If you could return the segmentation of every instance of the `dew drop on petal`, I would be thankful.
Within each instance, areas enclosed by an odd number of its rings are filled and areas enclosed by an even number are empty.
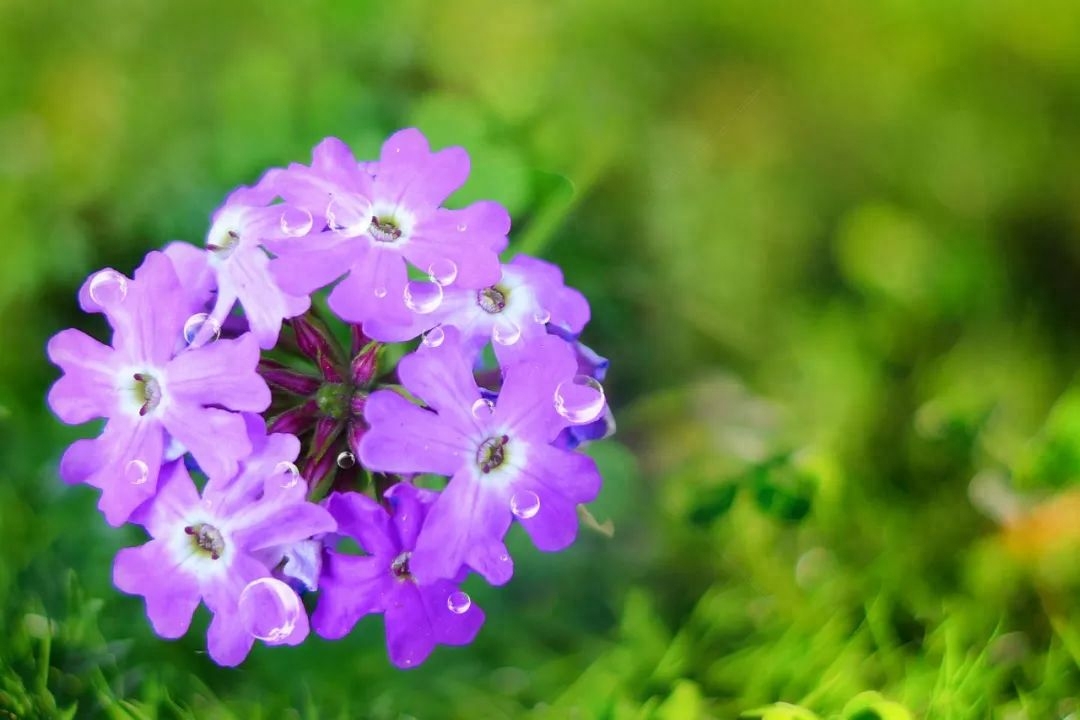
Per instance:
[[[474,417],[481,420],[489,418],[494,414],[495,403],[487,398],[480,398],[473,403],[471,411]]]
[[[277,464],[275,468],[276,475],[280,477],[281,488],[288,489],[295,487],[298,483],[300,478],[300,472],[296,465],[290,462],[282,461]]]
[[[376,287],[373,291],[374,295],[378,298],[384,298],[387,294],[387,289],[384,287]]]
[[[512,513],[520,519],[526,520],[536,516],[540,509],[540,497],[535,493],[528,490],[523,490],[514,493],[511,499],[510,504]]]
[[[257,639],[269,642],[281,641],[291,635],[294,630],[302,608],[299,598],[293,590],[282,581],[269,577],[263,577],[250,582],[243,588],[238,600],[238,610],[240,621],[246,632]]]
[[[404,301],[407,307],[418,314],[424,315],[435,311],[441,304],[443,300],[443,290],[441,285],[435,282],[421,281],[411,281],[406,284],[403,293]]]
[[[448,596],[447,602],[447,606],[450,611],[456,614],[463,614],[469,610],[472,604],[470,596],[466,593],[459,591],[455,591]]]
[[[460,232],[465,232],[467,229],[467,224],[463,223],[457,225],[457,230]]]
[[[593,422],[603,413],[606,401],[602,385],[595,379],[586,375],[577,375],[572,380],[563,382],[558,385],[554,394],[554,402],[555,410],[563,417],[572,423],[579,424]]]
[[[458,267],[452,260],[446,259],[434,261],[429,267],[428,272],[429,277],[432,282],[444,287],[451,284],[456,280],[458,273]]]
[[[347,237],[355,237],[367,232],[371,224],[371,217],[370,204],[362,198],[343,198],[345,199],[331,198],[326,209],[327,224],[332,231]]]
[[[445,338],[445,333],[441,327],[442,326],[436,326],[422,335],[422,344],[431,348],[439,347],[443,342]]]
[[[121,301],[126,297],[128,286],[127,278],[115,270],[104,270],[95,274],[90,281],[88,292],[92,301],[102,308]]]
[[[185,342],[189,345],[205,345],[220,338],[221,326],[206,313],[198,313],[189,317],[185,323],[183,331]]]
[[[287,204],[284,208],[280,217],[280,223],[281,231],[286,235],[293,237],[300,237],[308,234],[313,226],[313,218],[311,212],[304,208]]]
[[[521,336],[521,329],[515,322],[503,317],[501,317],[495,321],[492,330],[492,339],[497,343],[506,346],[512,345],[518,342]]]
[[[541,307],[534,312],[533,317],[534,321],[540,324],[545,324],[549,322],[551,318],[551,313],[546,309]]]
[[[343,451],[337,456],[336,461],[337,466],[343,469],[347,469],[352,467],[355,465],[356,461],[355,455],[349,451]]]
[[[148,479],[149,471],[147,463],[139,459],[135,459],[128,462],[125,468],[125,477],[132,485],[141,485],[146,483]]]

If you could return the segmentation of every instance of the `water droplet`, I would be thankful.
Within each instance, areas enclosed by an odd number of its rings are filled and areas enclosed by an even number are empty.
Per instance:
[[[281,231],[286,235],[293,237],[300,237],[308,234],[313,226],[313,218],[311,212],[304,208],[290,205],[285,205],[280,218],[280,223]]]
[[[206,313],[198,313],[189,317],[185,323],[183,331],[185,342],[189,345],[204,345],[220,338],[221,326]]]
[[[439,347],[443,342],[445,338],[445,333],[441,327],[442,326],[436,326],[422,335],[422,344],[431,348]]]
[[[241,624],[248,633],[257,639],[269,642],[281,641],[291,635],[294,630],[302,608],[299,598],[293,590],[282,581],[269,577],[263,577],[248,583],[239,596],[238,609]]]
[[[277,464],[275,468],[275,473],[281,477],[281,488],[288,489],[295,487],[298,483],[300,478],[300,472],[296,465],[290,462],[282,461]]]
[[[466,593],[459,591],[455,591],[448,596],[447,602],[447,606],[450,611],[456,614],[463,614],[469,610],[472,604],[470,596]]]
[[[128,284],[127,278],[113,270],[104,270],[95,274],[89,283],[89,295],[92,301],[102,308],[121,301],[126,297]]]
[[[355,237],[364,233],[368,230],[371,224],[372,216],[369,202],[363,198],[345,197],[347,198],[331,198],[326,209],[327,224],[331,230],[347,237]]]
[[[411,281],[406,284],[403,294],[405,305],[418,314],[429,314],[437,309],[443,301],[443,289],[438,283],[425,281]]]
[[[474,417],[481,420],[489,418],[494,414],[495,405],[493,401],[485,398],[477,399],[472,406],[472,413]]]
[[[452,260],[446,259],[434,261],[428,268],[428,274],[431,281],[441,286],[446,286],[451,284],[456,280],[458,273],[458,267]]]
[[[563,417],[572,423],[579,424],[588,423],[598,419],[603,412],[606,402],[604,392],[600,383],[593,378],[585,375],[577,375],[570,381],[563,382],[558,385],[554,394],[554,403],[556,411]]]
[[[340,468],[347,469],[352,467],[355,465],[356,461],[355,455],[349,451],[343,451],[336,457],[336,463]]]
[[[495,321],[492,331],[492,338],[497,343],[506,346],[512,345],[519,341],[521,334],[521,328],[514,322],[506,318],[500,317]]]
[[[384,287],[376,287],[373,292],[377,298],[384,298],[387,294],[387,289]]]
[[[535,493],[528,490],[523,490],[513,494],[510,504],[512,513],[517,517],[524,520],[536,516],[540,509],[540,497]]]
[[[134,459],[127,463],[125,470],[125,476],[130,483],[134,485],[141,485],[147,482],[148,478],[149,470],[147,463],[138,459]]]
[[[457,225],[457,230],[460,232],[465,232],[467,229],[467,224],[463,223]]]
[[[534,312],[533,317],[534,321],[540,324],[545,324],[549,322],[551,318],[551,313],[546,309],[541,307]]]

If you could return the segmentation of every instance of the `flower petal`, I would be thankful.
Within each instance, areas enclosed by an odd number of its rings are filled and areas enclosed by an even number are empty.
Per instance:
[[[384,614],[387,648],[392,663],[399,668],[409,668],[418,666],[430,655],[436,643],[435,633],[418,589],[412,584],[402,586],[395,594]]]
[[[404,292],[407,281],[406,262],[396,250],[374,246],[371,238],[361,237],[353,241],[359,248],[368,245],[355,256],[349,274],[332,290],[328,300],[331,309],[344,320],[359,324],[376,317],[382,322],[397,324],[409,324],[411,314],[404,302]]]
[[[164,385],[171,398],[192,405],[215,405],[234,410],[260,412],[269,406],[271,399],[270,390],[256,369],[260,355],[255,336],[245,335],[237,339],[219,340],[181,353],[165,366]]]
[[[377,471],[405,473],[428,472],[450,476],[464,464],[469,446],[466,436],[455,425],[433,412],[419,407],[392,390],[376,391],[368,398],[365,408],[365,417],[370,427],[359,442],[361,463],[366,467]]]
[[[511,522],[508,488],[476,481],[470,469],[456,474],[431,508],[418,538],[415,550],[410,560],[410,568],[420,582],[430,582],[438,579],[455,577],[463,565],[467,565],[480,574],[492,585],[501,585],[508,581],[513,574],[513,564],[502,540]]]
[[[247,657],[254,643],[254,637],[243,629],[237,610],[230,611],[225,610],[214,613],[208,630],[207,641],[208,651],[212,660],[219,665],[227,667],[236,667]]]
[[[49,340],[47,351],[50,360],[64,371],[64,375],[51,388],[48,395],[49,405],[62,421],[69,424],[80,424],[96,418],[110,416],[118,406],[116,379],[116,354],[114,350],[78,330],[69,329],[60,332]]]
[[[323,566],[318,603],[311,619],[312,626],[317,634],[328,639],[338,639],[348,634],[359,620],[366,615],[385,611],[388,594],[395,592],[396,581],[390,576],[388,569],[376,557],[361,557],[327,552]]]
[[[155,539],[141,546],[121,549],[115,557],[113,569],[113,581],[117,588],[126,593],[144,596],[146,602],[147,614],[156,632],[164,638],[177,638],[185,634],[200,600],[198,581],[183,569],[185,558],[176,558],[166,541]]]
[[[166,429],[189,450],[200,468],[208,475],[215,478],[229,478],[236,474],[240,460],[250,455],[251,447],[244,419],[241,414],[213,408],[201,408],[178,402],[171,402],[166,405],[162,420]]]
[[[431,621],[436,642],[447,645],[465,645],[473,641],[484,622],[485,617],[483,611],[474,603],[470,601],[468,608],[461,613],[450,610],[451,596],[460,592],[458,583],[450,580],[439,580],[429,586],[420,586],[420,592],[427,614]]]

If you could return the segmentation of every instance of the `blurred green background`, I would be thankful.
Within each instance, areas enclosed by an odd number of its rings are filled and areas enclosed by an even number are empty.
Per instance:
[[[903,0],[766,3],[745,0],[456,2],[211,2],[7,0],[0,2],[0,552],[0,717],[201,718],[733,718],[747,712],[770,718],[992,718],[1037,720],[1080,717],[1080,170],[1080,3]],[[58,453],[81,432],[53,420],[42,399],[58,372],[44,358],[45,339],[64,326],[98,328],[78,312],[74,293],[84,277],[105,264],[130,272],[145,252],[177,237],[198,242],[224,193],[270,166],[305,160],[320,138],[336,134],[370,157],[393,129],[420,126],[437,146],[463,144],[473,157],[473,176],[455,200],[500,199],[514,216],[513,248],[555,260],[593,303],[585,340],[613,360],[607,390],[620,423],[617,438],[591,448],[607,478],[593,515],[615,524],[614,538],[587,529],[570,552],[543,556],[514,533],[518,573],[505,589],[466,586],[489,617],[473,647],[439,649],[421,669],[400,673],[386,661],[380,619],[365,620],[347,641],[257,649],[240,669],[218,669],[205,656],[204,616],[181,642],[153,637],[140,600],[111,589],[111,555],[140,534],[108,528],[95,510],[96,492],[56,479]]]

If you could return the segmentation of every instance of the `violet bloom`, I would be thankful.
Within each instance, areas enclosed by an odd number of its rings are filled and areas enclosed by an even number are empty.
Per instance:
[[[319,635],[334,640],[346,635],[363,616],[373,613],[384,613],[388,653],[392,662],[402,668],[418,666],[429,656],[436,644],[463,645],[473,641],[484,620],[484,614],[459,587],[464,572],[453,578],[421,583],[411,572],[410,557],[429,508],[438,494],[400,482],[385,493],[393,508],[393,516],[369,497],[353,493],[335,493],[329,498],[328,507],[338,524],[338,532],[355,539],[366,554],[361,557],[327,550],[322,579],[319,603],[312,617],[312,626]]]
[[[308,634],[308,620],[298,596],[285,583],[272,577],[272,570],[282,557],[268,550],[335,530],[334,520],[324,508],[306,501],[306,485],[290,472],[272,471],[264,479],[259,497],[251,498],[251,481],[256,469],[248,470],[244,480],[222,483],[210,481],[201,499],[182,461],[163,467],[158,494],[135,513],[131,520],[145,527],[153,539],[141,546],[122,549],[115,558],[113,580],[119,590],[145,597],[148,616],[157,634],[169,639],[184,635],[201,600],[214,615],[208,631],[208,648],[211,658],[220,665],[235,666],[246,657],[256,638],[270,644],[299,644]]]
[[[556,265],[524,255],[518,255],[509,264],[503,264],[499,281],[478,290],[454,286],[445,288],[442,302],[436,310],[427,314],[414,313],[412,322],[407,326],[371,325],[370,330],[387,339],[407,340],[429,330],[424,340],[429,344],[438,344],[446,327],[457,327],[462,337],[463,346],[473,359],[478,358],[483,348],[493,340],[496,355],[501,363],[512,362],[526,352],[533,343],[545,337],[550,327],[569,337],[576,337],[588,322],[590,314],[588,302],[579,291],[565,286],[562,272]]]
[[[242,187],[233,191],[212,217],[212,224],[206,236],[206,246],[209,252],[209,267],[216,276],[217,298],[209,320],[219,328],[237,302],[241,304],[251,331],[263,349],[274,348],[283,319],[301,315],[311,305],[307,293],[289,293],[280,288],[270,271],[270,259],[261,243],[284,237],[295,239],[308,234],[314,225],[310,211],[286,205],[269,205],[277,194],[273,181],[281,175],[272,171],[256,187]]]
[[[409,324],[412,315],[406,301],[432,303],[447,285],[478,289],[494,283],[499,275],[498,253],[505,249],[511,219],[503,207],[493,202],[478,202],[458,211],[439,207],[465,181],[469,172],[469,158],[458,146],[432,153],[424,136],[416,128],[398,131],[385,142],[376,165],[358,163],[347,146],[336,138],[327,138],[314,149],[312,166],[291,165],[281,176],[276,188],[287,202],[325,219],[326,231],[298,240],[285,240],[267,245],[275,254],[274,271],[282,289],[303,295],[346,275],[330,294],[329,305],[342,319],[359,324],[372,321],[379,327]],[[432,276],[432,282],[408,283],[406,261]]]
[[[111,348],[80,331],[68,328],[51,338],[48,345],[49,358],[65,372],[49,391],[49,406],[65,423],[80,424],[100,417],[108,420],[100,437],[76,441],[63,456],[59,472],[68,483],[84,482],[103,490],[99,505],[109,523],[117,526],[156,491],[158,474],[170,442],[190,451],[198,465],[210,475],[228,477],[236,473],[239,461],[252,451],[242,415],[235,411],[263,411],[270,403],[270,390],[256,371],[260,351],[253,337],[247,335],[233,340],[221,340],[196,348],[188,348],[183,337],[190,307],[170,260],[161,252],[151,252],[130,281],[119,274],[108,276],[111,288],[92,290],[114,330]]]
[[[573,542],[577,531],[576,505],[594,500],[602,482],[592,458],[551,445],[569,421],[558,409],[554,397],[575,377],[576,361],[568,344],[554,337],[534,344],[528,359],[503,369],[504,382],[494,405],[481,395],[455,329],[450,329],[442,346],[425,348],[402,359],[397,369],[403,385],[431,409],[419,407],[392,390],[376,392],[369,397],[364,414],[371,427],[360,443],[361,461],[369,469],[397,473],[432,473],[451,476],[450,482],[434,504],[418,540],[411,564],[414,575],[423,580],[454,577],[464,563],[498,586],[512,576],[512,564],[502,539],[514,519],[521,523],[539,550],[561,550]]]

